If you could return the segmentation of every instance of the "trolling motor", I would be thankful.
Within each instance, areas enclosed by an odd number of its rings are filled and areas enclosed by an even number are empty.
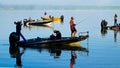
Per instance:
[[[101,29],[107,29],[107,24],[109,23],[105,20],[102,20],[101,23]]]
[[[85,32],[79,32],[78,36],[79,36],[80,39],[85,39],[89,37],[89,31]],[[84,34],[84,35],[83,36],[83,34]]]
[[[65,21],[64,20],[64,16],[62,14],[61,16],[60,19],[61,17],[61,22]]]

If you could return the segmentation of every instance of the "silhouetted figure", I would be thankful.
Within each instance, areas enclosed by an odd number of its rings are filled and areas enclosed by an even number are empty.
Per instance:
[[[76,35],[77,31],[75,27],[77,25],[75,24],[74,23],[74,18],[72,16],[71,19],[69,23],[70,23],[71,35],[71,37],[76,37]]]
[[[46,11],[44,14],[45,15],[47,15]]]
[[[117,19],[118,17],[116,13],[114,16],[114,26],[117,26]]]
[[[61,17],[61,22],[64,22],[64,15],[61,15],[60,19]]]
[[[20,39],[20,35],[25,42],[26,42],[26,40],[22,34],[21,33],[21,28],[22,24],[21,21],[17,21],[19,22],[14,22],[15,25],[16,23],[16,32],[18,35]]]
[[[101,28],[103,29],[107,29],[107,24],[109,23],[105,20],[102,20],[101,23]]]
[[[17,21],[19,22],[14,22],[15,25],[16,23],[16,33],[21,33],[21,28],[22,24],[21,21]]]
[[[55,35],[54,34],[50,35],[50,38],[48,39],[52,40],[56,39]]]
[[[45,12],[43,18],[47,18],[48,16],[47,17],[47,12]]]
[[[54,30],[54,33],[56,33],[56,39],[61,39],[61,32],[57,30]]]
[[[33,21],[31,17],[30,16],[28,21],[31,22]]]

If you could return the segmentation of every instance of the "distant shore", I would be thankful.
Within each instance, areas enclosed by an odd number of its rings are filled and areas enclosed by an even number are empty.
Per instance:
[[[110,9],[115,10],[120,10],[120,6],[82,6],[72,5],[58,6],[60,5],[54,6],[44,5],[40,6],[42,5],[4,5],[0,4],[0,10],[89,10],[87,9],[92,10],[96,9],[99,10],[112,10]]]

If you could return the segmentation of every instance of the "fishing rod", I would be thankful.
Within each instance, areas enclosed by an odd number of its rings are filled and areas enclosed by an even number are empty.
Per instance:
[[[75,25],[77,25],[81,23],[87,19],[88,17],[82,20]]]

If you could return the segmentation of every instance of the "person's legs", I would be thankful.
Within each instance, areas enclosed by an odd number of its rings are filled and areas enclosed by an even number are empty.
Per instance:
[[[76,36],[77,31],[74,31],[73,36],[73,37],[77,37]]]
[[[74,32],[75,31],[71,30],[71,37],[73,37]]]

